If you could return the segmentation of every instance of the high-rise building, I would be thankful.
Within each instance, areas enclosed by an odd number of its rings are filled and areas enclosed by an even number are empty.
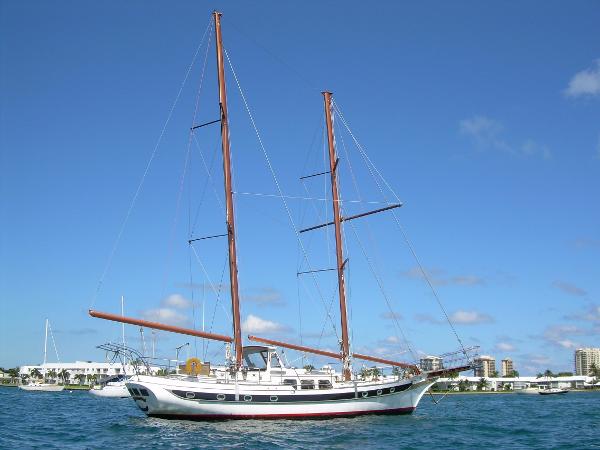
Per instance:
[[[442,358],[435,356],[426,356],[420,359],[420,366],[421,370],[426,371],[433,371],[443,369],[443,363]]]
[[[474,377],[491,377],[496,370],[495,358],[489,356],[483,355],[473,361],[476,366],[474,370]]]
[[[511,377],[513,374],[514,366],[513,368],[513,363],[512,359],[508,358],[506,358],[501,361],[501,373],[502,377]]]
[[[591,371],[592,364],[595,364],[596,367],[600,369],[600,348],[580,348],[575,351],[575,371],[576,375],[580,375],[589,376]]]

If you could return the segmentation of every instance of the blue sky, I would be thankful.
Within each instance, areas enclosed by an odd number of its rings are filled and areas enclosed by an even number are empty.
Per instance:
[[[224,283],[225,242],[217,239],[187,247],[188,237],[223,233],[221,165],[217,127],[202,129],[188,148],[198,86],[203,78],[196,124],[217,118],[214,49],[202,41],[213,8],[222,10],[225,45],[285,195],[322,199],[327,194],[323,178],[300,184],[298,177],[323,170],[321,89],[331,90],[354,135],[405,205],[396,214],[465,345],[481,345],[481,353],[513,358],[522,375],[545,369],[572,370],[574,347],[600,345],[600,210],[600,46],[597,39],[598,2],[533,2],[508,4],[472,2],[384,2],[365,8],[364,3],[216,2],[208,6],[195,2],[1,2],[0,7],[0,291],[1,367],[41,361],[44,318],[50,318],[62,361],[104,358],[94,346],[119,337],[119,326],[86,316],[89,307],[118,313],[121,294],[129,315],[200,327],[204,301],[206,329],[229,333],[227,288],[218,302],[212,288]],[[324,312],[335,294],[335,278],[329,273],[318,274],[318,292],[311,277],[296,277],[301,254],[280,199],[243,193],[276,194],[276,189],[230,70],[228,74],[239,240],[242,317],[249,332],[333,349],[337,340]],[[389,318],[393,310],[414,354],[440,354],[458,347],[390,212],[346,224],[350,313],[354,349],[387,357],[411,359],[401,335]],[[336,129],[344,200],[383,201],[349,134],[338,119]],[[104,277],[104,270],[133,198],[196,49],[198,53]],[[329,211],[322,200],[287,200],[298,227],[314,225]],[[331,237],[320,231],[303,236],[314,268],[332,267]],[[173,358],[176,347],[190,339],[160,332],[156,339],[158,355]],[[378,206],[347,202],[343,210],[350,215]],[[377,267],[388,304],[371,274],[368,261]],[[129,343],[140,346],[138,329],[127,328]],[[205,357],[216,360],[221,348],[212,343]],[[188,352],[204,356],[203,343],[195,341]],[[360,195],[354,190],[349,161],[360,184]],[[204,157],[212,175],[209,180],[200,157]]]

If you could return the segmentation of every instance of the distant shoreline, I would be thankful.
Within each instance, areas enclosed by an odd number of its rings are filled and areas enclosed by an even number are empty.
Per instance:
[[[494,395],[499,394],[518,394],[521,392],[513,390],[507,391],[429,391],[426,392],[435,395],[471,395],[490,394]],[[569,389],[569,392],[593,392],[600,393],[600,389]]]

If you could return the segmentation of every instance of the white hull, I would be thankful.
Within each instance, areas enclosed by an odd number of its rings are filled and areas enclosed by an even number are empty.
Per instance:
[[[520,394],[536,394],[540,391],[539,390],[538,388],[527,388],[523,389],[516,390],[513,392]]]
[[[36,391],[55,392],[64,391],[64,385],[49,384],[45,384],[41,383],[42,384],[19,385],[19,389],[27,391]]]
[[[102,387],[98,389],[92,389],[88,392],[93,395],[98,397],[111,398],[125,398],[130,397],[129,391],[128,391],[124,381],[119,383],[112,383]]]
[[[227,419],[243,419],[316,418],[370,414],[407,414],[413,412],[425,392],[436,381],[423,377],[416,377],[410,380],[388,380],[384,382],[348,382],[329,389],[303,390],[280,384],[232,383],[218,383],[214,380],[204,379],[188,381],[160,377],[138,376],[126,383],[137,405],[149,416],[166,418],[196,420]]]
[[[564,389],[556,388],[551,388],[549,389],[541,390],[540,389],[539,394],[543,395],[547,395],[564,394],[568,393],[568,390]]]

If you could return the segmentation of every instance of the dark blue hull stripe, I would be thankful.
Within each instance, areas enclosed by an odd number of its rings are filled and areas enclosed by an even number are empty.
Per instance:
[[[412,386],[412,382],[382,389],[376,389],[365,391],[358,391],[356,396],[354,391],[339,393],[320,393],[317,389],[315,394],[279,395],[275,393],[268,395],[239,395],[239,402],[266,403],[287,403],[310,402],[315,402],[337,400],[350,400],[356,398],[367,398],[393,394],[402,391],[406,390]],[[188,400],[198,400],[221,401],[228,402],[235,401],[235,394],[231,394],[198,392],[179,390],[170,390],[171,393],[180,398]]]

